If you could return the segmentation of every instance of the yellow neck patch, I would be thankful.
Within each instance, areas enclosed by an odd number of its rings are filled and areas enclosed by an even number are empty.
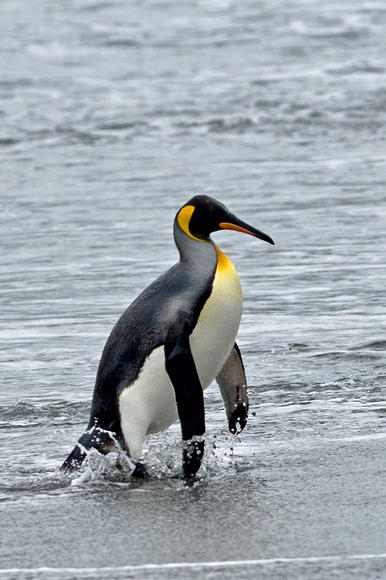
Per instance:
[[[179,213],[177,217],[177,221],[179,225],[183,232],[193,239],[197,241],[204,241],[192,235],[189,229],[189,223],[195,209],[195,206],[187,205],[182,208]]]
[[[218,260],[217,263],[217,271],[219,274],[223,274],[228,275],[232,274],[236,271],[233,263],[226,255],[226,254],[221,251],[216,244],[214,244],[217,255]]]

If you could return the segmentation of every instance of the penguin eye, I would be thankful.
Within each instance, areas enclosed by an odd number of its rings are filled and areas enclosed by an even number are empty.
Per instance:
[[[213,207],[207,203],[206,204],[200,203],[194,205],[189,203],[181,209],[177,215],[177,221],[180,228],[190,237],[199,241],[207,241],[211,233],[222,229],[220,226],[220,222],[224,222],[227,216],[221,208]]]
[[[204,208],[196,207],[195,211],[192,215],[189,225],[190,232],[192,236],[198,239],[202,240],[207,241],[211,233],[220,230],[219,222],[222,221],[217,211],[214,211],[210,208]]]

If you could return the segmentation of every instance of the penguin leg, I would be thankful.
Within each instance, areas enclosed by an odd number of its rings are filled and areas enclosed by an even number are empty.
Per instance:
[[[204,441],[202,437],[205,432],[205,421],[203,392],[189,343],[189,336],[192,330],[187,316],[181,314],[179,326],[173,329],[165,344],[166,369],[174,388],[178,413],[181,424],[182,438],[184,443],[183,454],[183,470],[184,478],[188,479],[193,478],[200,466],[204,451]]]
[[[229,425],[229,429],[232,434],[238,434],[243,430],[247,422],[248,409],[249,407],[245,371],[240,352],[236,342],[228,358],[220,372],[216,378],[216,382],[218,383],[224,403]]]
[[[67,472],[75,470],[80,467],[87,455],[87,453],[91,448],[95,448],[99,452],[103,454],[107,454],[112,451],[118,451],[119,445],[112,432],[103,429],[95,425],[90,428],[81,436],[76,445],[61,467],[61,471]]]

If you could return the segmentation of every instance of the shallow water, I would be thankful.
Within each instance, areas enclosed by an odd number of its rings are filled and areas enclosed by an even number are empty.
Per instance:
[[[385,7],[381,2],[288,1],[260,2],[221,0],[174,2],[69,1],[58,4],[42,1],[33,6],[23,0],[3,1],[0,6],[3,29],[0,51],[1,287],[0,496],[1,521],[0,578],[192,578],[329,578],[381,578],[386,572],[386,540],[384,499],[386,398],[385,393],[386,325],[384,301],[385,272],[386,156],[384,127],[386,118]],[[236,440],[227,431],[220,397],[214,384],[207,393],[207,451],[199,481],[190,489],[181,483],[179,425],[148,441],[145,457],[153,478],[146,485],[135,484],[120,476],[113,462],[93,458],[94,481],[76,487],[57,470],[87,422],[95,372],[105,340],[121,312],[144,287],[178,258],[172,238],[172,222],[177,209],[197,192],[218,198],[240,217],[274,237],[275,247],[232,232],[215,234],[216,241],[236,264],[244,290],[244,314],[238,337],[250,386],[251,414],[247,428]],[[186,568],[149,568],[145,566],[184,563]]]

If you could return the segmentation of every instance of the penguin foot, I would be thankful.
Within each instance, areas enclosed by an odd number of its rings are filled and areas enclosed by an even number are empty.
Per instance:
[[[184,478],[183,484],[186,488],[190,488],[194,487],[197,483],[201,481],[201,478],[196,475],[188,479]]]
[[[63,473],[74,471],[80,468],[84,460],[87,455],[86,451],[77,444],[67,458],[63,463],[60,469]]]
[[[200,437],[196,437],[188,441],[184,441],[183,456],[183,476],[185,480],[190,480],[194,478],[197,472],[200,467],[204,451],[204,441]]]
[[[61,466],[61,471],[67,472],[79,469],[91,448],[95,449],[101,454],[105,455],[112,451],[117,451],[119,448],[119,441],[118,441],[115,433],[106,430],[94,425],[81,436],[73,450]]]
[[[141,479],[144,481],[149,481],[150,477],[149,473],[148,473],[144,464],[137,462],[134,470],[131,475],[136,478]]]

